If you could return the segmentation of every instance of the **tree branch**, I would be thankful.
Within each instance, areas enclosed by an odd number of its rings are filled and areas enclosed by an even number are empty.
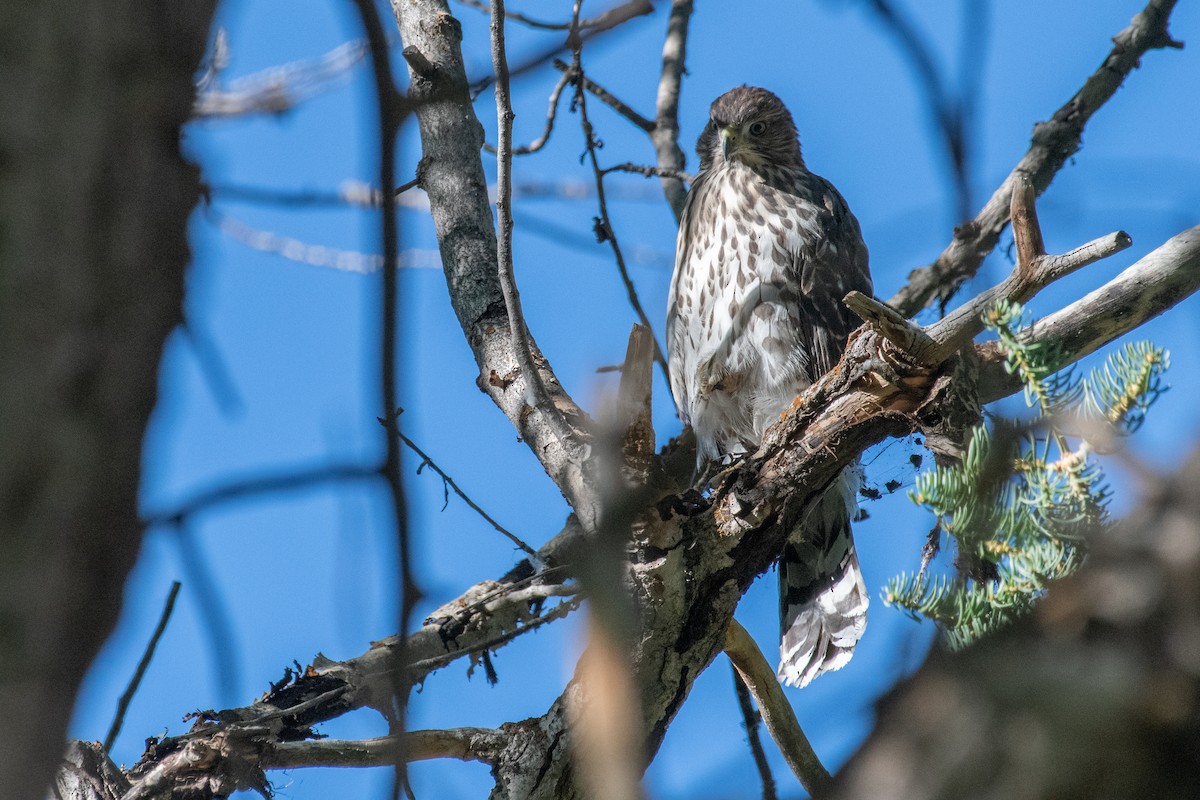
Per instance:
[[[690,473],[691,454],[669,448],[652,468],[647,512],[635,516],[634,541],[639,554],[628,569],[635,591],[657,599],[643,606],[645,619],[632,653],[644,712],[645,753],[653,754],[696,677],[727,644],[729,622],[743,591],[776,559],[788,532],[817,501],[840,470],[867,447],[890,436],[904,435],[946,415],[956,404],[972,402],[956,393],[970,390],[971,383],[952,381],[954,361],[936,370],[891,365],[881,357],[886,340],[869,329],[860,329],[851,339],[841,363],[797,399],[790,413],[768,431],[759,450],[734,469],[713,497],[711,510],[685,502],[679,484],[657,483],[680,455]],[[193,739],[211,739],[234,725],[268,725],[274,738],[305,739],[312,724],[386,697],[394,638],[345,663],[318,661],[291,685],[280,687],[254,706],[204,715],[193,733],[161,742],[134,775],[140,775]],[[1200,288],[1200,226],[1175,238],[1073,308],[1073,328],[1049,318],[1037,324],[1089,352]],[[538,579],[527,566],[500,582],[483,582],[435,613],[407,642],[408,680],[419,680],[423,671],[488,646],[498,631],[509,638],[528,628],[530,596],[570,591],[559,584],[536,588]],[[559,779],[569,780],[567,709],[581,688],[574,681],[543,716],[506,729],[510,737],[495,770],[499,797],[555,797]],[[538,551],[552,565],[586,537],[576,522]],[[1120,315],[1132,306],[1134,322],[1096,323],[1094,314]],[[987,400],[1019,388],[992,388]],[[1149,301],[1135,303],[1140,287],[1145,288]],[[300,714],[286,713],[288,707],[309,709]],[[759,697],[765,713],[772,703]],[[321,697],[321,707],[304,706]]]
[[[928,350],[916,350],[909,354],[919,363],[935,366],[983,331],[983,312],[1000,299],[1024,303],[1050,284],[1081,268],[1129,247],[1133,241],[1125,232],[1119,231],[1092,241],[1064,255],[1050,256],[1046,255],[1035,209],[1033,186],[1022,176],[1017,181],[1012,193],[1011,210],[1019,260],[1010,275],[1002,282],[968,301],[926,330],[932,344]]]
[[[793,710],[773,670],[747,631],[735,620],[731,620],[727,630],[724,651],[757,703],[767,728],[793,772],[813,798],[820,798],[826,795],[832,785],[832,778],[820,761],[800,726]]]
[[[1200,226],[1195,226],[1178,234],[1136,262],[1102,287],[1058,311],[1037,321],[1021,333],[1022,340],[1031,343],[1055,343],[1061,350],[1065,366],[1073,363],[1160,315],[1200,289]],[[1021,380],[1004,370],[1004,356],[994,343],[989,342],[976,347],[980,360],[979,392],[982,403],[989,403],[1021,390]]]
[[[908,284],[889,300],[888,304],[903,316],[910,317],[935,300],[945,304],[961,284],[978,270],[987,254],[994,249],[1008,221],[1012,190],[1019,180],[1027,179],[1039,195],[1047,188],[1058,171],[1079,149],[1083,130],[1092,115],[1108,101],[1149,50],[1181,46],[1168,35],[1167,23],[1177,0],[1151,0],[1128,27],[1114,37],[1114,46],[1100,66],[1068,102],[1056,111],[1049,121],[1035,125],[1029,150],[973,220],[955,229],[954,239],[933,264],[910,272]]]
[[[1005,280],[971,299],[941,320],[925,329],[911,322],[892,309],[858,292],[850,292],[845,299],[846,304],[915,363],[929,367],[937,366],[970,341],[984,329],[983,315],[990,306],[1000,299],[1024,303],[1053,282],[1081,268],[1129,247],[1133,241],[1122,230],[1092,241],[1064,255],[1051,256],[1046,254],[1035,208],[1033,186],[1021,177],[1013,193],[1011,213],[1019,261]]]
[[[182,584],[178,581],[173,581],[161,615],[136,669],[126,689],[119,698],[115,716],[103,743],[103,748],[106,752],[111,750],[122,727],[128,707],[139,686],[152,659],[155,651],[171,617],[178,594]]]
[[[546,123],[542,134],[535,140],[528,145],[511,148],[511,156],[526,155],[538,152],[547,144],[555,124],[560,97],[564,89],[570,80],[571,75],[563,74],[552,91],[549,99]],[[496,148],[484,143],[484,150],[490,153],[496,153]]]
[[[655,127],[655,123],[640,114],[590,78],[575,71],[571,66],[559,59],[555,59],[552,66],[564,73],[565,78],[575,78],[581,81],[584,89],[646,133],[652,133]]]
[[[685,157],[678,144],[679,130],[678,113],[682,76],[685,69],[688,30],[694,0],[672,0],[667,30],[662,53],[662,67],[657,94],[655,123],[651,136],[656,149],[658,165],[662,170],[682,171],[685,166]],[[662,177],[661,182],[664,194],[678,223],[681,216],[687,190],[678,178]]]
[[[424,151],[418,174],[429,201],[454,310],[479,367],[478,384],[502,410],[587,527],[594,525],[598,502],[581,454],[589,444],[588,418],[563,389],[530,335],[527,340],[536,375],[523,372],[513,347],[513,334],[499,278],[498,248],[481,160],[482,130],[474,114],[462,61],[460,27],[442,0],[392,0],[403,42],[421,52],[436,68],[433,80],[410,71],[410,99],[416,109]],[[532,381],[539,381],[550,400],[549,408],[526,401]],[[564,437],[563,420],[570,420],[570,435]]]
[[[502,750],[507,737],[501,730],[482,728],[459,728],[444,730],[422,730],[364,740],[323,740],[276,743],[267,748],[260,762],[263,769],[291,769],[307,767],[358,767],[391,766],[398,751],[410,762],[442,758],[493,763]]]

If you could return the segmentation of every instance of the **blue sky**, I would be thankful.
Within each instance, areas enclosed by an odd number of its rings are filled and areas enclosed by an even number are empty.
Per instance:
[[[243,705],[261,694],[293,660],[352,657],[394,629],[395,553],[378,485],[350,482],[224,506],[195,518],[184,535],[208,571],[220,608],[206,614],[176,532],[151,529],[126,593],[125,615],[84,685],[71,733],[101,739],[174,579],[185,582],[179,605],[113,754],[127,764],[138,758],[146,736],[185,731],[181,716],[195,709]],[[376,385],[379,276],[311,266],[248,248],[198,212],[191,227],[195,259],[188,280],[187,316],[203,347],[174,335],[162,367],[163,391],[146,446],[145,512],[167,509],[215,482],[302,466],[371,461],[381,452]],[[877,294],[886,298],[948,242],[954,214],[943,156],[909,66],[859,2],[805,0],[798,2],[696,3],[681,108],[682,142],[689,158],[713,97],[742,82],[766,86],[782,96],[795,115],[809,167],[835,182],[857,214],[871,252]],[[1087,128],[1084,147],[1039,203],[1048,250],[1061,252],[1112,230],[1128,230],[1135,246],[1052,287],[1031,306],[1042,314],[1104,282],[1170,236],[1200,221],[1200,62],[1191,49],[1153,52]],[[568,508],[509,424],[474,385],[475,366],[449,305],[427,212],[408,208],[399,213],[404,246],[416,266],[402,271],[402,427],[487,511],[535,547],[559,530]],[[1096,67],[1140,4],[1134,0],[1010,0],[992,5],[974,139],[973,206],[978,207],[1025,151],[1032,123],[1052,114]],[[608,249],[590,237],[595,200],[554,198],[516,203],[515,264],[530,328],[568,390],[588,408],[611,383],[595,369],[621,360],[633,317]],[[282,116],[193,123],[185,143],[211,184],[327,191],[375,176],[374,116],[368,70],[360,65],[343,84]],[[413,727],[489,726],[542,713],[569,678],[580,644],[579,622],[568,618],[499,651],[495,688],[457,664],[430,677],[411,705]],[[866,636],[850,666],[788,696],[818,752],[832,768],[848,757],[869,727],[872,700],[921,660],[933,632],[875,601]],[[740,729],[728,666],[720,656],[695,685],[646,778],[653,797],[754,797],[758,781]],[[442,483],[408,459],[406,470],[424,614],[478,580],[499,576],[517,559],[512,546],[454,497],[443,511]],[[350,3],[225,0],[218,16],[232,47],[226,80],[289,61],[314,58],[360,33]],[[1193,300],[1136,333],[1172,350],[1171,386],[1131,445],[1152,466],[1169,467],[1198,435],[1197,303]],[[619,174],[609,178],[612,217],[643,303],[661,334],[676,228],[652,180]],[[662,8],[585,48],[587,73],[644,114],[652,115],[666,13]],[[378,251],[377,215],[344,208],[281,209],[235,201],[216,195],[215,209],[253,228],[314,245],[362,253]],[[916,566],[930,520],[899,492],[866,506],[871,516],[855,533],[873,595],[891,575]],[[548,148],[513,165],[516,183],[588,184],[578,120],[564,105]],[[299,770],[271,775],[281,798],[383,796],[384,770]],[[412,775],[418,797],[474,798],[491,785],[485,766],[453,762],[416,765]],[[959,2],[901,3],[938,51],[939,64],[953,77],[958,63]],[[597,102],[589,103],[606,164],[654,162],[646,136]],[[549,65],[514,84],[515,140],[525,143],[539,135],[556,73]],[[767,575],[746,596],[737,615],[768,653],[777,642],[774,575]],[[486,15],[456,4],[470,75],[489,72]],[[910,444],[869,451],[868,482],[911,481]],[[365,710],[323,727],[331,737],[383,734],[383,721]],[[513,62],[563,38],[513,25],[508,40]],[[655,420],[661,442],[679,431],[662,379],[656,385]],[[420,151],[414,128],[402,133],[400,179],[412,177]],[[545,19],[568,19],[570,4],[528,1],[511,7]],[[1200,21],[1196,6],[1182,3],[1171,26],[1176,38],[1189,39]],[[200,355],[215,352],[234,396],[215,392]],[[767,743],[782,797],[802,792]],[[475,108],[494,142],[492,96],[485,92]],[[993,281],[1010,268],[1001,252],[986,264]],[[224,647],[213,646],[213,617]]]

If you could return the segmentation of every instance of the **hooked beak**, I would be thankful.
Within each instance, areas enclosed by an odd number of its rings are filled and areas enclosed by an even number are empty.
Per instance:
[[[721,151],[723,160],[728,162],[730,153],[736,143],[735,132],[732,127],[727,126],[720,129],[719,134],[721,145]]]

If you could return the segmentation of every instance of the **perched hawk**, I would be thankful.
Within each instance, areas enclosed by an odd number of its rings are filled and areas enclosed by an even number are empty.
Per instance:
[[[716,98],[697,146],[701,169],[689,192],[682,216],[668,308],[667,339],[671,385],[682,419],[696,431],[699,464],[730,459],[755,449],[762,436],[801,391],[837,363],[856,320],[841,301],[850,290],[872,293],[867,251],[856,220],[835,187],[805,168],[793,119],[780,99],[765,89],[742,86]],[[791,534],[780,561],[781,659],[777,674],[786,684],[804,686],[819,674],[846,665],[865,627],[868,598],[853,544],[850,521],[855,505],[858,468],[847,469],[799,529]]]

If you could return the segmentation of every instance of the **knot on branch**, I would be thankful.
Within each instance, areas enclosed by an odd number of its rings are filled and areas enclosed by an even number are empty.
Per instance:
[[[433,81],[437,75],[437,67],[414,45],[408,45],[402,49],[402,55],[414,73],[418,76],[428,81]]]

